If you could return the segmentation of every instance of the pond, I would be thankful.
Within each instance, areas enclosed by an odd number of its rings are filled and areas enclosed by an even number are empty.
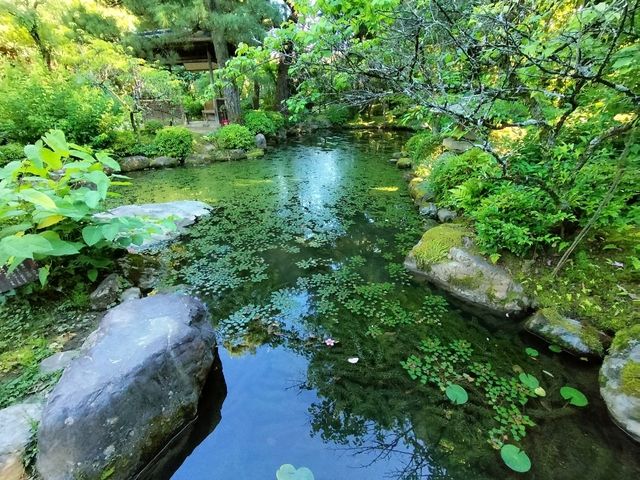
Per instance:
[[[164,477],[179,480],[273,479],[279,466],[286,463],[311,468],[317,480],[354,479],[493,479],[516,478],[561,479],[608,479],[639,478],[640,449],[611,422],[597,391],[598,364],[551,352],[546,345],[521,332],[517,322],[483,317],[408,276],[401,263],[426,228],[409,197],[403,173],[387,161],[406,138],[400,134],[365,131],[341,135],[323,133],[287,143],[260,159],[134,174],[135,187],[124,191],[120,202],[158,202],[185,199],[201,200],[214,206],[213,216],[193,227],[183,239],[162,253],[166,274],[163,288],[189,291],[207,302],[217,331],[222,368],[227,388],[226,398],[206,400],[222,406],[204,432],[181,449],[176,469],[165,467]],[[506,440],[525,449],[534,465],[528,474],[515,474],[504,465],[495,446]],[[464,405],[453,405],[442,391],[452,377],[464,381],[470,397]],[[565,384],[579,389],[587,395],[590,404],[583,408],[568,405],[558,392]],[[518,374],[530,373],[544,390],[544,396],[523,393]],[[412,379],[409,373],[419,363],[426,367]],[[526,347],[536,348],[538,356],[526,354]]]

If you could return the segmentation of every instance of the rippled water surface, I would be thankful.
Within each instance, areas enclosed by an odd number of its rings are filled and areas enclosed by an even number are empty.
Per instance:
[[[610,422],[597,392],[597,366],[551,351],[521,331],[515,321],[482,319],[405,274],[401,261],[426,228],[409,199],[403,174],[387,161],[391,153],[399,149],[404,137],[377,132],[339,135],[323,134],[284,145],[261,159],[142,173],[121,201],[152,202],[192,198],[215,206],[213,215],[190,230],[184,240],[162,253],[166,273],[165,286],[195,293],[208,304],[218,333],[222,368],[227,391],[217,382],[205,397],[200,429],[186,444],[178,446],[178,471],[165,467],[165,477],[180,480],[274,479],[276,470],[284,463],[311,468],[317,480],[356,479],[493,479],[516,478],[559,479],[636,479],[640,473],[640,449]],[[415,354],[425,339],[445,346],[463,339],[471,352],[468,362],[489,363],[497,376],[509,379],[524,371],[535,375],[548,394],[543,398],[530,398],[521,411],[536,423],[517,444],[526,450],[534,464],[530,473],[518,475],[507,469],[488,440],[499,424],[491,407],[469,379],[469,403],[454,407],[434,384],[423,385],[411,379],[400,363]],[[590,403],[584,410],[565,405],[557,390],[567,383],[587,393]],[[528,345],[542,353],[534,359],[523,352]]]

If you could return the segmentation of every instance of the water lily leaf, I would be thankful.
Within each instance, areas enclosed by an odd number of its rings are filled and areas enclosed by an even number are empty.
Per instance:
[[[289,464],[283,464],[276,473],[277,480],[314,480],[314,476],[310,469],[303,467],[296,469],[293,465]]]
[[[538,387],[534,389],[534,393],[538,396],[540,397],[544,397],[546,396],[546,392],[543,387]]]
[[[539,387],[539,383],[538,379],[534,376],[530,374],[525,373],[521,373],[519,376],[520,381],[526,386],[533,390],[534,390]]]
[[[562,348],[558,345],[554,344],[552,344],[548,346],[549,350],[555,353],[559,353],[562,352]]]
[[[572,387],[564,386],[560,389],[560,393],[563,399],[567,400],[570,404],[579,407],[583,407],[588,405],[588,400],[584,394],[580,391]]]
[[[511,444],[504,444],[500,450],[501,457],[505,464],[511,469],[517,472],[522,473],[528,472],[531,468],[531,462],[527,454],[522,450],[516,446]]]
[[[455,384],[451,384],[446,388],[445,393],[451,402],[457,405],[462,405],[468,401],[468,395],[466,391],[462,386]]]
[[[539,356],[539,351],[534,348],[530,347],[526,347],[528,348],[525,348],[525,353],[530,356],[535,358]]]

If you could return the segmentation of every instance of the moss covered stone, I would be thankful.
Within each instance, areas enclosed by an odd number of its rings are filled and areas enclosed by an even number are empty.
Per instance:
[[[411,168],[412,164],[412,160],[409,158],[401,158],[396,162],[396,166],[401,169],[406,169]]]
[[[622,390],[625,394],[637,397],[640,397],[640,362],[630,361],[621,369],[621,386]]]
[[[614,421],[635,440],[640,442],[640,325],[636,325],[618,332],[613,342],[608,354],[605,358],[600,371],[600,392]]]
[[[551,343],[558,344],[566,350],[577,355],[585,355],[602,356],[604,352],[603,340],[607,338],[604,334],[593,327],[583,323],[578,320],[566,317],[560,314],[556,309],[550,308],[543,308],[527,319],[525,323],[525,329]]]
[[[425,232],[420,241],[413,249],[411,253],[415,258],[418,268],[425,268],[430,265],[446,258],[451,248],[463,245],[463,237],[469,236],[469,232],[462,226],[458,224],[442,224]]]

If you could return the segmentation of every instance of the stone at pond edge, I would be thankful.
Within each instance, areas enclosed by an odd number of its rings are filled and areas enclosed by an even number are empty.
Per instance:
[[[77,350],[70,350],[56,353],[42,360],[39,367],[40,372],[44,374],[52,373],[66,368],[73,360],[79,356],[80,352]]]
[[[117,274],[113,273],[106,277],[90,295],[90,300],[91,308],[97,311],[104,310],[116,303],[119,297],[119,294],[121,290],[121,282],[120,278]]]
[[[169,269],[165,259],[161,256],[131,253],[125,257],[118,260],[118,263],[126,279],[132,284],[143,290],[150,290],[156,287],[160,281],[163,275]]]
[[[437,216],[438,220],[442,223],[445,223],[453,221],[457,216],[456,212],[448,209],[442,208],[441,208],[437,210]]]
[[[120,297],[120,301],[122,302],[139,299],[142,295],[140,288],[136,287],[132,287],[123,291]]]
[[[183,200],[172,202],[121,206],[113,209],[106,212],[94,215],[97,220],[108,220],[112,218],[125,217],[140,217],[144,219],[148,219],[160,221],[165,219],[169,219],[173,220],[178,228],[177,230],[168,231],[158,234],[154,234],[147,238],[142,245],[138,246],[131,245],[129,249],[133,251],[140,251],[155,248],[168,241],[174,240],[182,233],[180,229],[186,227],[195,223],[197,219],[210,214],[211,207],[205,203],[191,200]]]
[[[42,404],[38,403],[27,403],[14,405],[7,408],[0,410],[0,478],[3,480],[24,480],[27,476],[23,463],[23,458],[32,436],[32,425],[40,420],[42,409]]]
[[[262,133],[258,133],[255,137],[255,142],[256,148],[260,149],[264,149],[267,147],[267,143],[266,138]]]
[[[35,261],[28,259],[22,263],[11,273],[7,275],[7,269],[4,267],[0,268],[0,293],[2,293],[14,289],[38,279],[38,266]]]
[[[438,209],[436,205],[432,202],[428,202],[419,208],[419,213],[424,216],[428,218],[433,219],[437,218]]]
[[[404,262],[405,267],[416,275],[423,277],[463,301],[483,309],[493,314],[504,315],[519,315],[524,313],[531,307],[531,301],[525,294],[522,286],[517,282],[502,268],[492,264],[483,257],[471,252],[465,244],[465,234],[463,227],[453,224],[442,224],[427,231],[419,242],[412,250]]]
[[[583,325],[580,321],[563,316],[553,309],[542,309],[531,316],[524,322],[524,328],[531,333],[542,338],[552,344],[556,344],[560,346],[564,349],[576,355],[602,356],[604,352],[604,347],[608,342],[607,336],[603,333],[590,326]]]
[[[173,167],[179,165],[179,161],[177,158],[165,156],[161,156],[159,157],[153,158],[150,162],[149,166],[153,168],[158,168]]]
[[[406,169],[411,168],[412,164],[412,162],[410,158],[399,158],[396,163],[396,167],[400,169]]]
[[[83,345],[81,356],[71,363],[50,395],[44,408],[38,439],[37,470],[44,480],[64,480],[73,478],[100,479],[104,471],[113,471],[109,480],[130,479],[195,415],[201,391],[215,356],[215,337],[205,306],[195,298],[179,295],[157,295],[123,303],[107,312],[99,327]]]
[[[129,172],[141,170],[145,169],[149,167],[151,163],[151,159],[145,156],[139,155],[134,156],[121,157],[118,161],[122,172]]]
[[[636,441],[640,443],[640,324],[618,332],[607,355],[604,360],[600,370],[600,392],[607,406],[609,412],[616,424]]]
[[[460,141],[449,137],[444,139],[442,143],[443,146],[446,150],[454,152],[462,153],[474,147],[471,142],[464,140]]]

